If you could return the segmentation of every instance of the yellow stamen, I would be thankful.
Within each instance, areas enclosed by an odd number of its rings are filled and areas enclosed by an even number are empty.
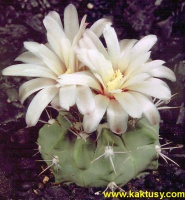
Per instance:
[[[121,80],[123,76],[120,70],[119,69],[115,70],[115,71],[111,79],[107,84],[107,90],[109,91],[117,89],[119,89],[120,83]]]

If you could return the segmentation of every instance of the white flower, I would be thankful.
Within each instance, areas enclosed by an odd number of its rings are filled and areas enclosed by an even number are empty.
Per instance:
[[[138,41],[136,40],[123,40],[119,42],[115,31],[112,27],[107,26],[103,33],[107,47],[106,49],[97,36],[92,31],[87,29],[83,35],[83,37],[79,42],[79,46],[76,50],[80,61],[85,64],[94,75],[96,83],[92,83],[92,77],[88,77],[86,73],[83,76],[83,72],[73,75],[73,80],[75,80],[76,84],[83,85],[91,87],[94,95],[94,100],[96,106],[94,112],[84,115],[83,122],[84,130],[89,133],[95,131],[106,111],[107,115],[107,119],[110,129],[114,132],[119,134],[125,132],[127,128],[128,118],[129,116],[133,118],[140,118],[144,115],[152,125],[159,123],[160,119],[159,113],[151,98],[153,97],[162,100],[167,100],[171,98],[171,93],[169,88],[165,82],[158,78],[166,78],[172,81],[175,81],[175,76],[173,72],[163,65],[165,61],[159,60],[149,61],[150,57],[150,50],[157,40],[156,35],[149,35]],[[70,75],[66,75],[59,80],[61,85],[70,85],[73,81],[69,83]],[[89,107],[86,104],[85,107]]]
[[[74,48],[79,40],[87,25],[85,22],[87,16],[84,16],[79,27],[78,15],[76,8],[71,4],[64,10],[64,27],[63,27],[59,14],[54,11],[50,12],[45,18],[43,22],[47,32],[48,43],[44,45],[34,42],[25,42],[24,46],[28,51],[20,55],[16,60],[24,62],[26,64],[18,64],[10,66],[3,70],[2,75],[38,77],[29,81],[28,81],[21,86],[19,91],[22,104],[25,100],[25,99],[35,92],[39,91],[33,99],[28,108],[26,115],[26,122],[28,126],[34,126],[38,121],[40,116],[44,109],[50,102],[53,107],[61,106],[63,108],[68,110],[70,106],[75,105],[76,95],[76,86],[72,85],[61,88],[56,79],[62,74],[73,73],[83,69],[83,67],[77,59],[75,53]],[[92,25],[90,29],[98,36],[102,35],[103,28],[105,24],[111,24],[107,19],[100,19]],[[77,92],[80,95],[83,91],[88,96],[88,94],[92,95],[89,91],[88,87],[81,86]],[[84,99],[78,98],[79,104],[83,104]],[[88,100],[88,98],[84,100]]]

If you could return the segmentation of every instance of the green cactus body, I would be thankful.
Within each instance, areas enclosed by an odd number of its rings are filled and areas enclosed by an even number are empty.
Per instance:
[[[59,115],[58,122],[51,125],[44,125],[39,134],[38,143],[41,147],[41,153],[44,160],[52,160],[53,156],[58,156],[59,161],[58,165],[53,164],[52,167],[56,183],[74,183],[80,186],[87,187],[105,187],[111,182],[115,182],[117,185],[122,186],[141,173],[147,170],[156,170],[158,166],[157,154],[154,146],[159,144],[159,126],[150,126],[145,119],[140,120],[135,128],[130,127],[127,132],[121,135],[116,135],[106,128],[102,129],[101,133],[97,138],[90,135],[85,140],[71,133],[69,129],[70,126],[67,120]],[[51,161],[46,161],[48,166],[52,164]]]

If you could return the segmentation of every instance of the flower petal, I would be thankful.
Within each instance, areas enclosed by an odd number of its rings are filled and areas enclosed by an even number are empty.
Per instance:
[[[78,69],[80,69],[80,65],[78,60],[76,56],[76,54],[73,48],[72,47],[69,53],[69,67],[68,65],[67,70],[69,70],[69,74],[70,73],[81,71]]]
[[[148,52],[144,53],[135,59],[132,59],[134,60],[130,62],[126,70],[125,71],[125,75],[129,75],[133,74],[132,75],[136,73],[137,69],[141,67],[142,65],[143,64],[147,61],[149,60],[151,52]]]
[[[142,110],[135,97],[128,92],[121,92],[123,93],[115,94],[114,96],[115,98],[126,112],[132,117],[135,118],[140,118],[142,114]]]
[[[131,50],[136,42],[137,42],[137,40],[131,39],[124,39],[126,40],[121,40],[119,44],[120,44],[120,49],[121,53],[118,63],[118,67],[120,70],[120,71],[124,73],[125,70],[127,69],[128,65],[130,62],[132,58]]]
[[[38,55],[39,49],[38,51],[40,44],[36,42],[30,42],[32,41],[28,42],[24,42],[24,47],[30,52],[37,56],[38,56]]]
[[[52,18],[56,23],[57,21],[57,23],[63,31],[63,26],[61,21],[60,16],[57,12],[53,11],[50,11],[48,15],[46,16]]]
[[[44,78],[36,78],[31,80],[30,80],[22,84],[20,88],[19,89],[20,100],[22,104],[27,98],[28,97],[35,92],[41,89],[45,88],[49,86],[57,84],[55,83],[57,82],[52,79]]]
[[[123,133],[127,130],[128,118],[128,114],[126,112],[120,105],[116,100],[110,100],[109,105],[107,109],[107,120],[110,128],[114,133],[119,134]]]
[[[71,45],[70,41],[69,40],[65,38],[61,38],[60,43],[60,44],[62,51],[61,56],[66,68],[69,66],[70,59]]]
[[[59,96],[60,106],[65,109],[67,110],[71,109],[69,108],[74,105],[76,100],[76,87],[75,85],[71,85],[69,86],[65,86],[60,88],[59,92]]]
[[[136,43],[132,50],[132,58],[138,57],[139,56],[143,54],[144,53],[148,52],[156,42],[157,41],[157,37],[154,35],[149,35],[144,37]]]
[[[63,30],[63,29],[59,23],[49,15],[47,15],[43,21],[45,27],[47,31],[47,37],[48,41],[50,44],[52,48],[56,53],[59,57],[60,58],[61,58],[62,50],[60,46],[61,37],[62,38],[67,38]]]
[[[64,73],[65,69],[64,65],[60,59],[59,59],[57,55],[52,52],[49,48],[42,44],[39,44],[35,42],[24,42],[24,47],[32,53],[41,58],[46,65],[55,73],[58,75],[62,73]]]
[[[128,87],[132,85],[136,85],[141,82],[146,80],[151,77],[149,74],[145,73],[142,73],[138,74],[134,76],[128,78],[126,77],[124,78],[127,78],[127,81],[126,80],[122,87],[126,89]]]
[[[105,96],[101,95],[97,95],[94,97],[95,103],[95,108],[94,112],[89,115],[84,115],[83,122],[83,126],[84,130],[86,133],[90,133],[96,130],[98,125],[99,125],[100,122],[103,117],[103,116],[106,111],[107,107],[109,103],[109,99]]]
[[[150,100],[145,96],[139,93],[135,92],[129,92],[134,96],[135,96],[141,107],[143,111],[144,116],[147,118],[151,125],[154,125],[159,124],[160,120],[160,116],[159,112],[156,107],[151,100]]]
[[[127,53],[132,49],[134,45],[138,40],[134,39],[124,39],[119,42],[121,54],[122,55]]]
[[[120,48],[116,32],[115,32],[114,28],[113,28],[110,26],[106,26],[106,27],[103,32],[104,37],[107,45],[108,53],[113,65],[114,69],[117,69],[118,68],[117,64],[118,66],[118,61],[120,57]]]
[[[152,75],[152,76],[161,78],[165,78],[170,80],[174,82],[175,80],[176,82],[176,77],[173,71],[170,69],[164,66],[162,66],[157,68],[156,68],[148,72]]]
[[[118,67],[120,71],[124,74],[126,70],[128,67],[129,61],[130,63],[131,57],[129,53],[131,52],[128,52],[127,54],[127,52],[121,56],[118,62]]]
[[[70,85],[81,85],[90,87],[98,91],[102,91],[101,87],[96,79],[92,74],[92,73],[85,71],[83,72],[78,72],[71,74],[65,74],[61,75],[57,81],[58,81],[61,86]]]
[[[171,92],[169,88],[165,82],[160,80],[160,79],[155,78],[151,78],[146,81],[141,82],[136,84],[137,85],[132,85],[126,88],[133,91],[136,91],[142,93],[146,95],[149,95],[157,98],[162,100],[166,100],[170,99],[171,95]]]
[[[82,49],[78,49],[77,52],[77,56],[79,60],[83,63],[95,74],[99,74],[103,81],[106,83],[111,79],[114,72],[112,66],[111,62],[110,61],[105,59],[105,57],[101,53],[97,51],[92,49],[93,50]]]
[[[34,64],[16,64],[18,65],[13,65],[6,68],[2,71],[3,76],[4,75],[13,76],[20,76],[37,77],[44,77],[54,79],[56,79],[56,75],[49,69],[45,67]]]
[[[52,36],[58,40],[60,40],[61,37],[66,37],[65,32],[64,34],[63,27],[62,28],[61,23],[58,23],[58,20],[54,20],[56,19],[52,17],[54,16],[48,15],[44,18],[43,22],[45,27],[47,31],[48,32],[52,34]]]
[[[99,38],[101,36],[105,27],[105,26],[109,25],[109,27],[112,23],[110,20],[103,18],[98,20],[90,27],[91,31],[93,31]]]
[[[30,64],[36,64],[40,65],[45,66],[45,64],[42,59],[39,58],[30,52],[28,51],[27,51],[23,53],[16,58],[15,61],[19,61]]]
[[[85,23],[86,19],[86,15],[82,18],[81,22],[78,32],[74,38],[72,45],[74,48],[77,44],[77,43],[80,39],[83,33],[84,32],[87,25],[87,23]]]
[[[59,100],[59,93],[57,93],[53,99],[52,98],[51,105],[52,107],[57,110],[60,110],[61,108]]]
[[[95,108],[95,104],[92,92],[89,88],[89,87],[82,86],[78,86],[76,92],[77,90],[76,95],[76,102],[79,112],[83,115],[87,115],[91,114],[94,110]]]
[[[78,44],[80,48],[95,49],[96,51],[96,47],[92,41],[89,37],[85,37],[85,34],[83,34],[83,39],[80,39],[79,44]]]
[[[105,48],[102,43],[99,39],[94,32],[89,29],[86,29],[86,30],[83,35],[83,39],[80,40],[80,41],[84,42],[82,41],[86,39],[87,37],[88,39],[88,43],[84,41],[85,44],[84,43],[83,48],[94,49],[98,50],[99,52],[103,54],[106,59],[109,59],[108,54]]]
[[[48,32],[47,35],[47,40],[48,40],[51,47],[50,49],[52,49],[58,56],[62,61],[64,64],[64,60],[63,55],[62,53],[63,53],[60,45],[61,41],[61,37],[60,40],[57,40],[57,38],[54,38],[52,34]]]
[[[69,65],[72,73],[73,72],[79,71],[80,65],[78,59],[77,60],[75,49],[77,44],[82,36],[83,32],[84,32],[87,25],[87,23],[85,23],[86,19],[86,15],[82,18],[81,22],[78,32],[75,36],[73,41],[71,50],[70,54],[70,58]]]
[[[162,60],[154,60],[143,64],[141,67],[137,68],[136,73],[144,73],[142,72],[146,73],[149,73],[150,71],[151,70],[152,70],[161,66],[166,62]]]
[[[28,127],[35,126],[37,123],[39,119],[41,114],[46,107],[51,101],[57,93],[58,91],[59,90],[55,87],[48,87],[43,89],[39,92],[36,95],[31,102],[28,108],[26,115],[26,122]]]
[[[68,37],[71,42],[71,45],[73,41],[75,36],[77,33],[79,29],[79,25],[78,14],[76,9],[74,5],[73,4],[69,4],[65,9],[64,14],[64,28],[66,36]]]
[[[50,49],[45,46],[46,45],[41,44],[39,47],[39,53],[38,51],[39,56],[43,59],[44,63],[54,72],[58,75],[59,75],[65,72],[65,67],[61,60],[59,59],[57,55],[50,50]]]

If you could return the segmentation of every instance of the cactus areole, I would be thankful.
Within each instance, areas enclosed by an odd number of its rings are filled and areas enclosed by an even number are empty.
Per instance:
[[[135,127],[130,126],[124,134],[119,135],[115,134],[108,129],[103,128],[99,134],[96,131],[95,134],[89,134],[83,137],[84,132],[78,135],[74,135],[71,131],[69,122],[62,115],[58,115],[57,122],[51,125],[45,125],[40,129],[38,143],[41,147],[41,154],[44,160],[47,162],[48,166],[52,164],[52,169],[56,183],[73,183],[83,187],[106,187],[111,182],[115,182],[117,185],[122,186],[138,175],[148,170],[156,170],[158,166],[157,152],[154,146],[159,144],[159,125],[151,126],[146,119],[142,119],[137,123]],[[50,162],[57,157],[59,162],[53,164]]]

